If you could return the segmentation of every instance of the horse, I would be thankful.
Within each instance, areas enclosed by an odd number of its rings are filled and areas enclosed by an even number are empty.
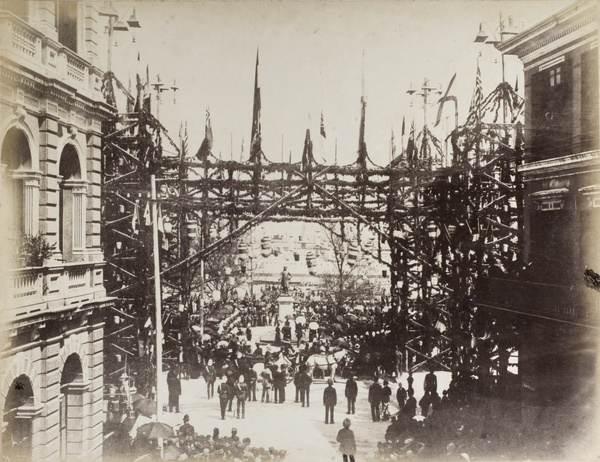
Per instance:
[[[284,369],[286,372],[286,380],[289,382],[293,376],[292,363],[285,355],[280,352],[277,359],[274,361],[269,362],[268,366],[272,371],[275,367],[277,370],[281,370],[281,365],[284,365]],[[252,368],[256,373],[259,378],[265,367],[265,363],[263,361],[255,363]]]
[[[308,368],[308,373],[312,379],[315,367],[324,371],[331,367],[331,373],[330,378],[335,381],[335,373],[339,363],[347,354],[347,350],[343,349],[328,355],[320,354],[313,354],[307,359],[305,363]]]

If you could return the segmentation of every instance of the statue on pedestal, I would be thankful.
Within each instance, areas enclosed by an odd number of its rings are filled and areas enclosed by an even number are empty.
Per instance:
[[[287,269],[287,266],[284,266],[283,270],[281,274],[281,288],[283,293],[289,293],[289,284],[291,277],[291,275]]]

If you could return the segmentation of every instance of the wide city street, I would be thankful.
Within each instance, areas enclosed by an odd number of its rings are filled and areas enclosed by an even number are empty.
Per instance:
[[[351,428],[355,434],[357,449],[357,460],[368,461],[377,450],[377,443],[384,440],[384,433],[390,421],[372,422],[368,400],[368,389],[372,382],[367,380],[358,380],[358,395],[355,414],[350,416],[346,415],[347,403],[344,395],[345,379],[337,378],[335,385],[338,401],[335,411],[335,424],[325,425],[324,420],[323,391],[327,384],[324,379],[315,379],[310,390],[310,407],[302,408],[301,403],[294,403],[295,391],[294,383],[288,383],[286,390],[286,398],[284,404],[260,403],[260,383],[257,387],[257,402],[246,402],[246,419],[237,419],[233,412],[227,412],[225,420],[221,420],[218,396],[207,400],[206,385],[203,377],[191,380],[182,380],[182,394],[180,400],[180,413],[164,413],[161,420],[176,428],[183,423],[183,415],[188,414],[197,434],[212,435],[214,428],[218,428],[221,436],[230,435],[232,428],[236,428],[239,438],[250,437],[252,446],[287,450],[286,462],[327,461],[341,459],[336,440],[337,433],[342,426],[343,418],[350,417],[352,421]],[[422,386],[425,372],[413,374],[415,393],[418,402],[423,393]],[[437,372],[439,390],[447,389],[450,379],[449,373]],[[260,327],[255,329],[254,338],[261,337],[269,338],[272,327]],[[392,415],[397,411],[395,396],[397,384],[390,382],[392,393],[392,402],[389,408]],[[403,374],[401,380],[405,388],[407,374]],[[235,411],[235,399],[232,410]]]

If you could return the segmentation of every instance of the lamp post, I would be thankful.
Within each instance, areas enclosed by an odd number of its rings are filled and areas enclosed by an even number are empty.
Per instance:
[[[495,31],[491,34],[489,32],[489,26],[484,22],[480,23],[479,30],[477,35],[474,40],[475,43],[490,44],[495,46],[505,40],[505,36],[517,35],[517,33],[514,28],[512,15],[507,18],[508,26],[506,25],[501,12],[499,14],[499,24]],[[501,71],[502,83],[505,83],[505,55],[501,51]],[[506,115],[506,108],[505,101],[503,101],[503,123],[505,123]],[[499,34],[499,38],[496,32],[496,30]]]
[[[105,3],[98,13],[101,16],[108,17],[108,25],[107,30],[108,38],[107,61],[107,72],[112,71],[112,49],[114,45],[113,40],[113,33],[116,31],[129,31],[128,25],[131,29],[141,28],[141,26],[135,15],[135,8],[133,8],[133,12],[127,21],[119,20],[119,14],[116,9],[112,5],[112,3]]]
[[[156,82],[151,84],[156,92],[156,119],[160,122],[160,106],[162,102],[161,94],[169,90],[173,91],[173,103],[176,104],[176,93],[179,88],[176,85],[176,81],[174,80],[172,86],[167,86],[162,82],[159,74],[158,73]]]

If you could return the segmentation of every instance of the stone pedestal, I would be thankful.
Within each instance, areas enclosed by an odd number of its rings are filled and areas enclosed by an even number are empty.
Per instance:
[[[281,322],[285,321],[286,316],[288,315],[293,319],[293,307],[294,297],[287,295],[283,295],[277,298],[279,307],[278,314],[278,321]]]

